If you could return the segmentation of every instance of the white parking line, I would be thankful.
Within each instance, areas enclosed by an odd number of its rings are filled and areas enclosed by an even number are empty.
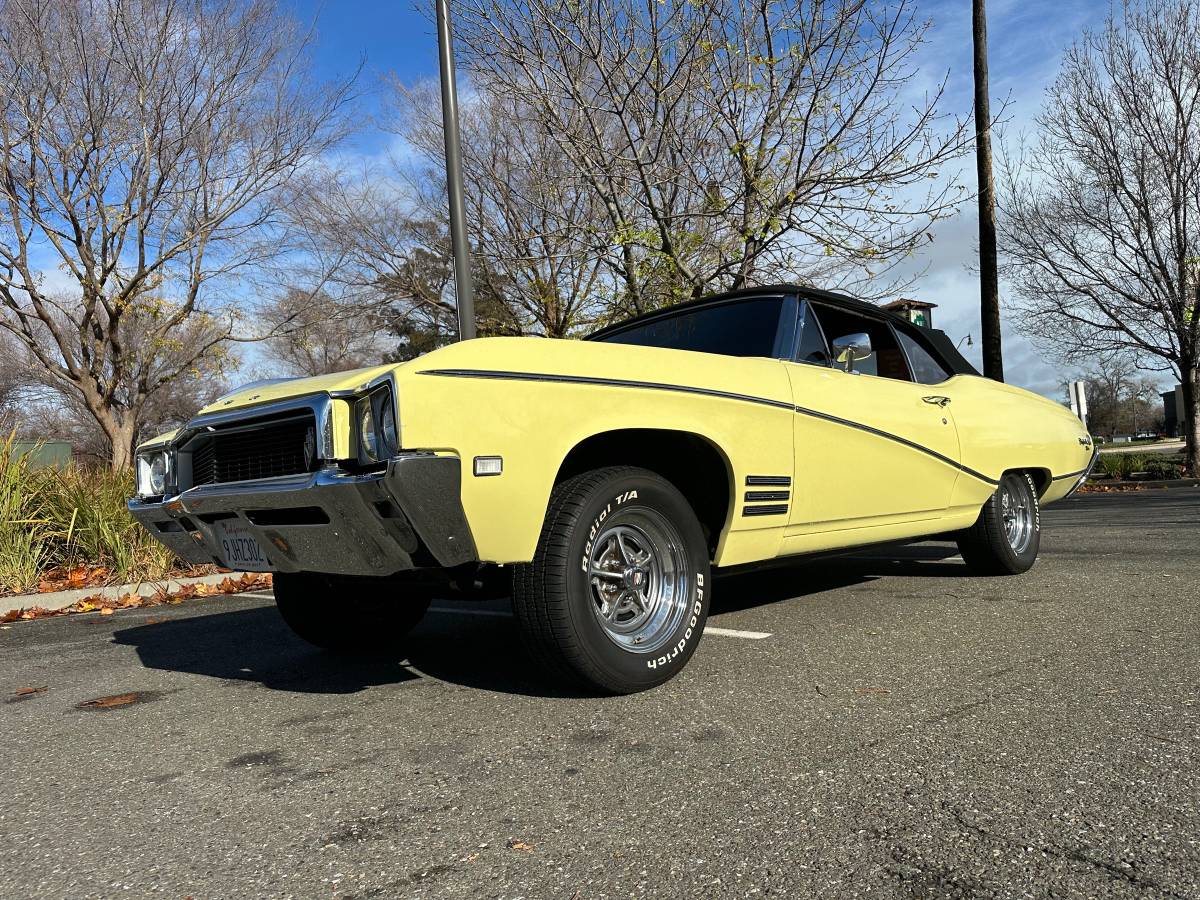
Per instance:
[[[705,634],[753,640],[760,640],[772,637],[772,633],[730,629],[711,626],[705,627]],[[501,610],[430,607],[429,612],[492,617],[503,617],[507,618],[512,616],[511,612]]]
[[[704,633],[707,634],[753,640],[761,640],[772,637],[772,633],[730,629],[710,626],[706,626]]]

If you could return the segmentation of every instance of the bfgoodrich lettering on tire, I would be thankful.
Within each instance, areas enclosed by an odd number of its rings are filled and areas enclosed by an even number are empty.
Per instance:
[[[629,466],[592,470],[561,483],[554,489],[534,561],[516,568],[512,603],[526,643],[538,663],[559,679],[603,692],[632,693],[666,682],[685,666],[699,642],[709,608],[710,569],[706,542],[692,507],[673,485],[653,472]]]

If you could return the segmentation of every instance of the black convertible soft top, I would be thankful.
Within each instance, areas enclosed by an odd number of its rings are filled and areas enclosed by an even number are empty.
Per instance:
[[[585,340],[602,340],[627,329],[651,321],[671,317],[693,308],[767,296],[791,295],[879,319],[884,319],[907,327],[906,331],[947,364],[954,374],[979,375],[978,370],[960,353],[952,340],[941,330],[913,326],[907,320],[874,304],[839,293],[800,285],[767,285],[706,296],[641,315],[607,326],[587,336]]]

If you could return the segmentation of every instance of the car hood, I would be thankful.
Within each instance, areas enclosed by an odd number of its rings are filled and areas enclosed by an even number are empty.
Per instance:
[[[308,395],[361,390],[379,376],[395,369],[396,365],[382,365],[317,376],[274,380],[269,382],[257,382],[239,388],[219,398],[199,411],[200,415],[216,412],[221,412]]]

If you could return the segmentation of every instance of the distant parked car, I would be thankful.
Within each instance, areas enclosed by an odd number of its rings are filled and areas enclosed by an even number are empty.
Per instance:
[[[319,646],[349,649],[386,644],[417,624],[433,596],[452,585],[468,591],[509,573],[516,620],[536,658],[560,677],[611,692],[638,691],[664,682],[683,668],[701,638],[713,589],[712,570],[849,547],[954,533],[967,563],[978,573],[1009,574],[1027,571],[1039,553],[1041,505],[1066,497],[1082,483],[1095,459],[1092,438],[1071,412],[1036,394],[979,377],[944,335],[838,294],[779,286],[719,295],[620,323],[579,341],[495,337],[458,343],[407,363],[243,389],[209,406],[183,429],[140,447],[138,491],[129,508],[151,533],[185,559],[274,572],[278,609],[297,634]]]

